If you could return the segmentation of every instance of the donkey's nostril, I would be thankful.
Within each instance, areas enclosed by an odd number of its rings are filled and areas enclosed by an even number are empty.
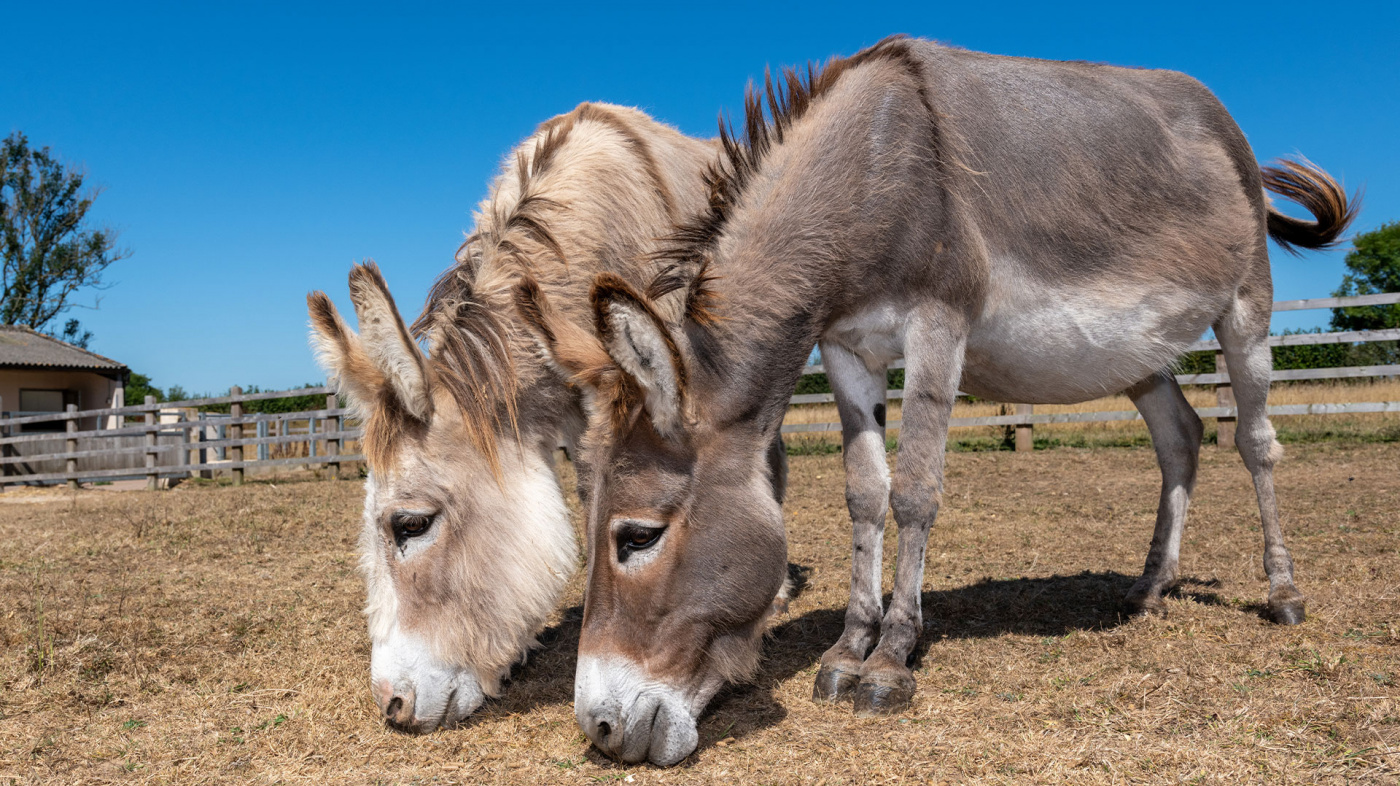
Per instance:
[[[395,696],[391,700],[385,709],[385,716],[393,720],[402,708],[403,704],[403,698]]]
[[[601,738],[605,741],[610,735],[611,729],[607,722],[598,722],[598,731]]]

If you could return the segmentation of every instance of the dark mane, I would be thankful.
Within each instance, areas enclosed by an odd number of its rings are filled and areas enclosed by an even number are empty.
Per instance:
[[[910,38],[896,34],[847,58],[833,57],[821,68],[809,62],[802,73],[791,67],[783,67],[777,77],[766,67],[762,92],[751,82],[745,91],[743,129],[738,135],[729,119],[721,113],[719,130],[722,154],[704,173],[709,200],[706,210],[677,226],[656,258],[671,262],[648,287],[647,294],[652,300],[688,286],[686,314],[702,324],[714,321],[713,296],[704,291],[710,252],[721,235],[733,209],[772,148],[782,143],[788,130],[851,69],[870,62],[883,60],[901,64],[915,79],[920,97],[931,118],[935,115],[922,83],[919,63],[909,48]]]
[[[426,309],[413,326],[415,339],[431,336],[432,348],[428,361],[431,383],[448,391],[461,411],[465,428],[473,445],[484,454],[494,471],[497,467],[496,434],[506,426],[516,434],[517,379],[509,343],[509,329],[496,310],[474,296],[467,286],[452,295],[438,298],[431,309]]]

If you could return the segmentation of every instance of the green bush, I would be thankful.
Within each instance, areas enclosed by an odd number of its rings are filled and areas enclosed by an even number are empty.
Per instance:
[[[314,394],[243,402],[243,410],[245,414],[298,412],[324,409],[326,402],[325,394]],[[231,404],[217,404],[197,408],[201,411],[227,413],[231,411]],[[252,394],[276,391],[265,391],[255,384],[242,389],[244,394]],[[320,383],[308,383],[302,387],[319,387]],[[226,391],[211,397],[217,397],[231,395],[229,391]]]

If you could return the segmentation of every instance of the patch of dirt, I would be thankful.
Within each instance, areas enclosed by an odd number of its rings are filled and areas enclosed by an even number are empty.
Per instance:
[[[1280,497],[1300,588],[1310,596],[1306,624],[1281,629],[1258,616],[1267,590],[1255,501],[1248,475],[1234,454],[1207,447],[1182,552],[1182,582],[1165,619],[1125,619],[1118,601],[1143,567],[1160,482],[1152,452],[1144,448],[951,454],[942,514],[930,541],[924,590],[926,630],[916,670],[918,690],[912,709],[893,719],[855,719],[847,706],[817,706],[809,698],[818,658],[839,634],[847,593],[850,539],[839,456],[794,456],[787,510],[791,559],[808,584],[773,630],[755,683],[723,690],[700,723],[701,749],[675,769],[617,765],[592,750],[574,723],[571,699],[583,577],[576,576],[542,646],[506,689],[464,728],[414,738],[384,728],[368,692],[368,644],[354,551],[363,489],[359,482],[252,482],[240,488],[185,484],[170,492],[59,495],[45,504],[0,507],[0,782],[155,782],[680,783],[861,783],[896,781],[1023,783],[1292,783],[1393,782],[1400,773],[1400,477],[1398,444],[1323,443],[1293,446],[1278,470]],[[885,552],[891,576],[895,550],[892,528]]]

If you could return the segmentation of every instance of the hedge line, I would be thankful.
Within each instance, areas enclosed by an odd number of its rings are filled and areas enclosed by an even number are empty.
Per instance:
[[[1274,369],[1281,370],[1328,368],[1369,365],[1400,365],[1400,345],[1391,341],[1360,344],[1338,344],[1277,347],[1272,348]],[[1178,360],[1177,373],[1184,374],[1214,373],[1216,368],[1214,351],[1186,353]],[[800,377],[795,394],[831,393],[830,385],[825,373]],[[892,369],[887,372],[888,389],[902,389],[904,385],[904,369]],[[1323,332],[1320,328],[1309,331],[1285,331],[1282,335]]]

